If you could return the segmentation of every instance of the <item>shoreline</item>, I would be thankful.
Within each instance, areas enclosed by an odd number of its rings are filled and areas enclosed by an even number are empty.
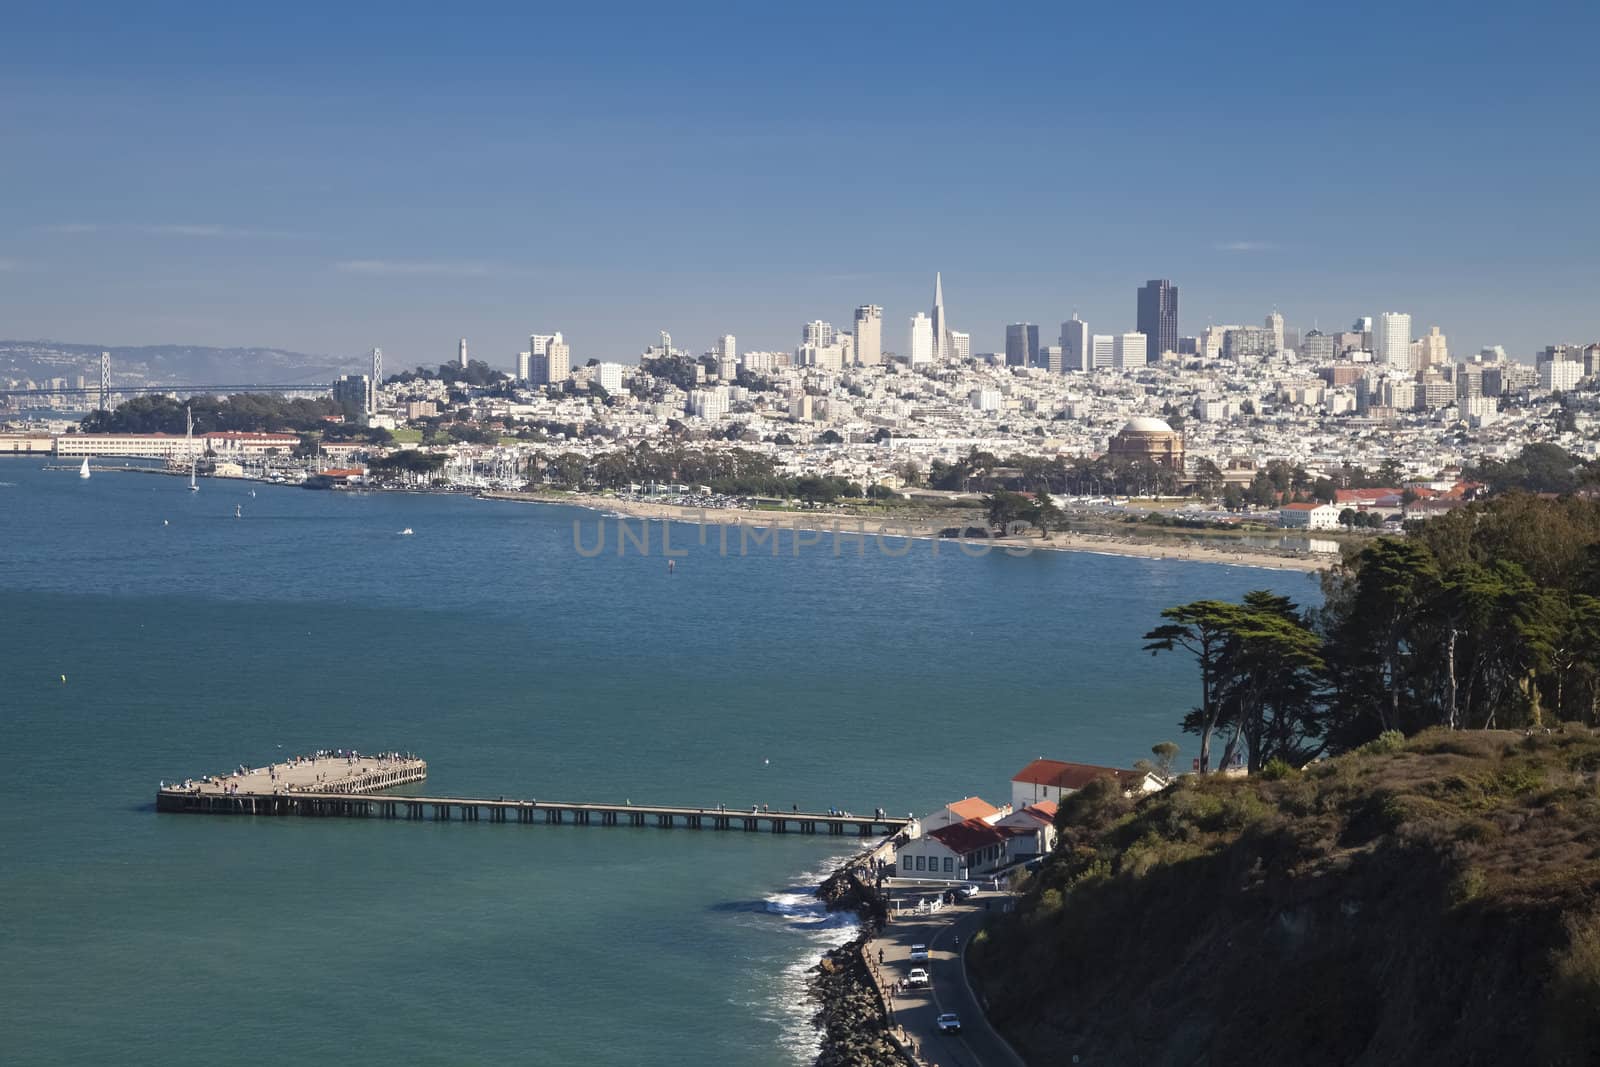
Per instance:
[[[567,498],[518,491],[482,491],[478,497],[486,499],[577,507],[634,519],[835,534],[838,538],[875,537],[879,538],[933,540],[936,528],[964,523],[960,516],[943,522],[936,516],[893,518],[868,517],[842,512],[772,512],[746,508],[708,509],[621,499],[593,494],[574,494]],[[1208,563],[1315,574],[1339,562],[1336,554],[1323,559],[1307,556],[1282,555],[1247,547],[1232,548],[1189,543],[1165,545],[1149,541],[1061,531],[1048,537],[1006,537],[987,540],[949,538],[953,545],[965,545],[968,554],[997,549],[1023,554],[1035,551],[1078,552],[1145,559]]]

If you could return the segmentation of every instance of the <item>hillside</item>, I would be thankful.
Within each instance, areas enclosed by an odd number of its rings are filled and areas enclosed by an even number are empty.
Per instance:
[[[1062,846],[1032,880],[1021,908],[975,940],[969,956],[994,1020],[1031,1063],[1225,1064],[1592,1063],[1600,1059],[1600,736],[1583,727],[1551,732],[1427,732],[1405,742],[1395,734],[1299,773],[1277,763],[1252,779],[1189,778],[1136,804],[1107,789],[1086,789],[1062,806]]]

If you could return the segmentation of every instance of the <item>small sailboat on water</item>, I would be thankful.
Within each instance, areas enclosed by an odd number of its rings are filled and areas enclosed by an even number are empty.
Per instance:
[[[85,457],[80,468],[78,475],[80,479],[89,479],[91,475],[89,463],[89,458]]]
[[[235,518],[242,518],[242,506],[236,504],[236,509]]]
[[[191,458],[191,465],[189,491],[198,491],[196,480],[197,460],[192,447],[192,435],[193,421],[190,407],[186,404],[186,446]]]

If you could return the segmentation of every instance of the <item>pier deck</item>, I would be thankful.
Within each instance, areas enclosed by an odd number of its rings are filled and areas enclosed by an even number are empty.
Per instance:
[[[910,819],[876,815],[727,808],[721,805],[687,806],[550,801],[534,799],[383,795],[377,791],[425,779],[427,764],[418,758],[331,757],[250,769],[240,773],[162,785],[157,794],[157,811],[196,814],[287,815],[428,821],[475,821],[733,830],[755,832],[874,836],[893,834],[906,827]]]

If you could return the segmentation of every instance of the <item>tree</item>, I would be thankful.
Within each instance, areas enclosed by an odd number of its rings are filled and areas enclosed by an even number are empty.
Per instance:
[[[1174,763],[1181,748],[1174,742],[1164,741],[1153,745],[1151,750],[1155,758],[1155,763],[1159,774],[1163,777],[1171,777]]]
[[[1186,721],[1185,729],[1200,736],[1200,771],[1204,773],[1210,770],[1210,748],[1218,720],[1218,706],[1213,688],[1219,662],[1240,613],[1237,605],[1215,600],[1201,600],[1163,610],[1162,617],[1170,621],[1146,633],[1144,650],[1153,654],[1183,648],[1196,658],[1201,678],[1201,703],[1195,710],[1197,717],[1192,724]]]
[[[1032,524],[1038,528],[1047,540],[1052,528],[1065,519],[1065,513],[1055,503],[1047,491],[1041,491],[1036,496],[1034,509],[1030,517]]]
[[[1030,517],[1034,510],[1034,505],[1025,497],[1020,494],[1004,490],[997,490],[984,499],[985,513],[991,528],[997,528],[1003,532],[1008,532],[1012,523]]]
[[[1356,523],[1359,514],[1352,508],[1346,507],[1340,511],[1338,518],[1339,524],[1347,528],[1352,528]]]

